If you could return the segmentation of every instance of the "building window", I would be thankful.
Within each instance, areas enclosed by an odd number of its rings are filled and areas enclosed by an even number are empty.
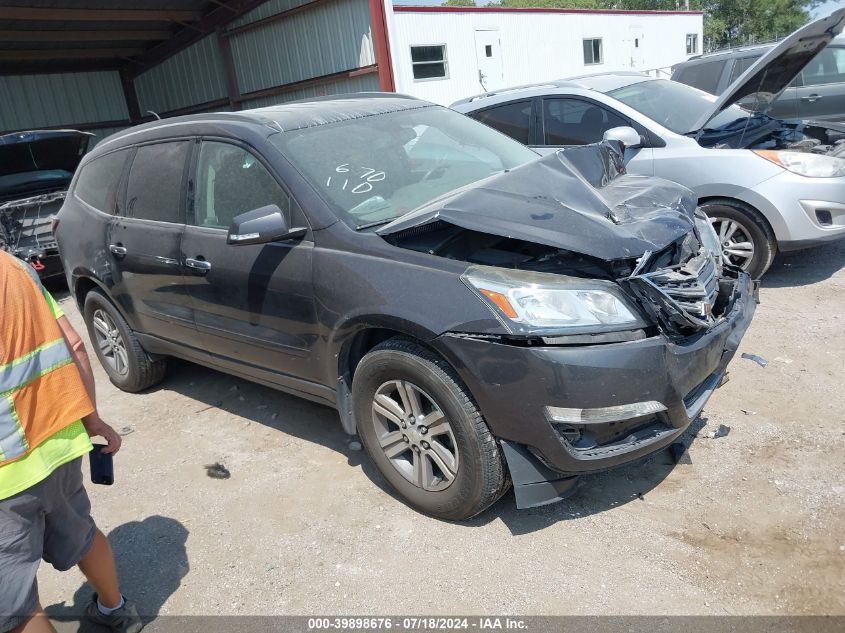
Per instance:
[[[415,80],[441,79],[447,77],[446,45],[428,45],[426,46],[411,46],[411,55],[413,74]]]
[[[686,34],[686,53],[689,55],[698,53],[698,34]]]
[[[603,62],[602,39],[600,38],[583,39],[584,63],[586,65],[600,64]]]

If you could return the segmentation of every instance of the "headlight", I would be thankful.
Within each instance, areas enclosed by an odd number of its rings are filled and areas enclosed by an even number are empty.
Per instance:
[[[762,150],[755,150],[755,154],[789,171],[806,177],[819,178],[828,178],[845,176],[845,159],[831,156],[790,151]]]
[[[617,284],[598,280],[588,280],[552,274],[500,269],[492,267],[471,266],[461,278],[508,321],[532,328],[557,329],[582,328],[603,330],[645,325],[628,306]]]

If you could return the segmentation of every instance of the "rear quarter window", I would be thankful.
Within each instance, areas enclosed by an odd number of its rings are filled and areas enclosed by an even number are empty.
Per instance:
[[[114,214],[116,196],[120,180],[129,152],[128,150],[121,150],[104,155],[90,162],[82,167],[74,189],[73,195],[92,207],[104,213]]]
[[[473,118],[499,131],[524,144],[528,144],[529,138],[532,103],[531,101],[516,101],[493,107],[471,114]]]
[[[727,61],[723,60],[694,64],[681,68],[672,79],[694,87],[712,94],[716,94],[718,90],[718,84],[726,62]]]

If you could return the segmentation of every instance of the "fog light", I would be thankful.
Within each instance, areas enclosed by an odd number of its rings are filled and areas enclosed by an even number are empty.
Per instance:
[[[545,406],[545,414],[548,421],[554,423],[586,424],[615,422],[654,414],[668,410],[662,403],[655,401],[645,401],[636,403],[607,407],[583,409]]]
[[[815,212],[818,221],[820,225],[825,226],[832,226],[833,222],[831,212],[828,210],[816,210]]]

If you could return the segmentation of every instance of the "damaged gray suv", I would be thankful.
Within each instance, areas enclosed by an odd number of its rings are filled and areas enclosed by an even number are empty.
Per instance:
[[[385,479],[413,507],[443,519],[467,519],[493,504],[513,483],[519,508],[549,503],[572,493],[579,476],[635,460],[673,443],[688,426],[720,383],[755,310],[755,287],[747,273],[720,261],[716,237],[688,190],[662,179],[625,175],[620,144],[612,142],[571,149],[543,157],[502,134],[446,108],[398,95],[353,95],[236,113],[202,114],[151,123],[111,136],[84,158],[59,216],[57,235],[70,287],[82,311],[98,357],[115,386],[137,392],[162,380],[168,356],[184,358],[337,408],[345,432],[358,436]]]

